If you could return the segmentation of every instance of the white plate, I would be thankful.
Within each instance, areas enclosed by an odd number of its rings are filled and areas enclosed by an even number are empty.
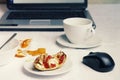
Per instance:
[[[59,36],[56,41],[60,44],[67,47],[76,48],[93,48],[101,45],[101,39],[100,39],[96,36],[95,36],[88,40],[83,43],[79,44],[74,44],[69,41],[65,35],[64,33],[63,35]]]
[[[4,44],[14,33],[1,33],[0,36],[0,46]]]
[[[11,62],[12,62],[13,59],[14,61],[14,57],[16,52],[19,45],[19,41],[17,39],[13,39],[3,47],[0,51],[0,66],[2,66],[6,65]]]
[[[69,72],[70,71],[72,67],[72,63],[70,59],[67,59],[63,66],[61,68],[49,71],[39,71],[34,69],[33,65],[33,61],[27,62],[24,63],[24,69],[33,74],[44,76],[47,76],[58,75]]]

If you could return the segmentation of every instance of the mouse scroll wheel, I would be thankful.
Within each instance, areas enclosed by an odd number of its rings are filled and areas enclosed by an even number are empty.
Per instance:
[[[95,54],[99,52],[97,52],[91,52],[88,54]]]
[[[94,54],[94,52],[90,52],[89,54]]]
[[[95,53],[97,52],[90,52],[89,55],[92,56],[97,55]]]

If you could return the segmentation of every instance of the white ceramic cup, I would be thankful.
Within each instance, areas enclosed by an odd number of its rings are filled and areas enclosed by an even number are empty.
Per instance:
[[[95,33],[95,31],[92,26],[92,21],[89,19],[83,18],[76,17],[72,18],[68,18],[63,20],[63,25],[65,33],[70,42],[74,43],[75,44],[79,44],[83,43],[87,40],[93,37]]]

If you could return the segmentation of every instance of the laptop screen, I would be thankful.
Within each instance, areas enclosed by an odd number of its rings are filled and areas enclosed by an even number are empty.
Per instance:
[[[84,3],[84,0],[9,0],[12,2],[17,4],[18,3],[28,3],[26,4],[31,3]]]
[[[9,9],[23,9],[21,10],[26,9],[60,9],[58,8],[62,9],[60,8],[64,9],[62,8],[66,9],[70,8],[71,10],[71,8],[75,9],[80,8],[86,8],[87,6],[87,0],[7,0],[8,4],[9,5],[7,5]]]

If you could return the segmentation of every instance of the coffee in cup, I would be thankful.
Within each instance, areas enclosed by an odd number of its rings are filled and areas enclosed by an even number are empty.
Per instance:
[[[75,17],[73,18],[68,18],[63,20],[63,25],[65,33],[67,37],[70,42],[75,44],[79,44],[83,43],[94,36],[95,32],[95,31],[92,26],[92,21],[90,19],[84,18]]]

